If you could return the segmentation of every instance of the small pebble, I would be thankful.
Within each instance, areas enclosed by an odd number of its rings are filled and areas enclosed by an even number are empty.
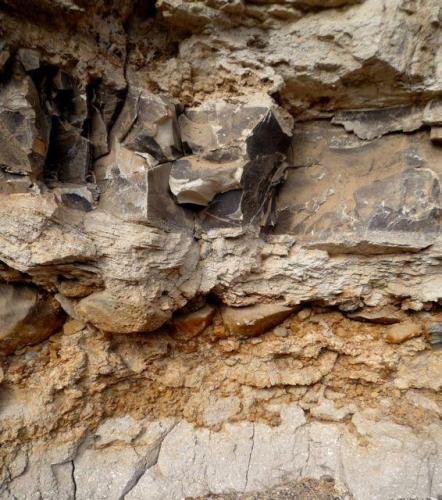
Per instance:
[[[288,336],[288,332],[286,328],[282,326],[279,326],[274,329],[274,334],[279,337],[286,337]]]

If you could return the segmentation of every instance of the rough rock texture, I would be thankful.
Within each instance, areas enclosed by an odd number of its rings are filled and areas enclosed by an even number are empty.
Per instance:
[[[442,364],[441,360],[442,290],[441,176],[442,172],[442,7],[439,0],[183,0],[99,0],[0,0],[0,499],[167,499],[285,494],[290,488],[309,499],[301,485],[326,485],[323,494],[355,499],[436,498],[442,494]]]

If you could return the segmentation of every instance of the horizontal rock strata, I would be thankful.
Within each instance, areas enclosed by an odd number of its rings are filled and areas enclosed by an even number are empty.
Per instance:
[[[234,0],[174,1],[2,0],[0,10],[0,499],[171,499],[252,494],[290,485],[317,484],[345,499],[436,498],[442,494],[442,371],[442,243],[441,222],[442,132],[442,10],[439,0]]]

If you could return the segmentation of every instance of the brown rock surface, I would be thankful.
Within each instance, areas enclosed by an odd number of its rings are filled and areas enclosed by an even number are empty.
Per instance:
[[[263,304],[259,305],[240,308],[224,307],[221,311],[222,319],[225,327],[230,334],[241,336],[252,336],[264,333],[271,328],[283,322],[291,313],[292,309],[284,306],[280,306],[276,304]]]
[[[64,320],[64,315],[57,301],[53,298],[39,292],[35,289],[27,286],[0,283],[0,352],[9,353],[20,347],[35,344],[40,342],[59,330]]]
[[[388,328],[386,338],[388,342],[395,344],[401,343],[410,339],[418,336],[422,334],[422,329],[421,325],[416,324],[411,321],[404,321],[406,322],[399,323]]]
[[[173,326],[175,329],[177,334],[185,338],[192,338],[200,333],[212,323],[216,310],[214,306],[207,305],[193,312],[178,314],[173,318]]]

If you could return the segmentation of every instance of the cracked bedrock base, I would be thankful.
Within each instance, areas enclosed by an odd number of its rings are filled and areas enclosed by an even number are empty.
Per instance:
[[[439,0],[358,0],[178,1],[0,0],[0,500],[242,498],[360,499],[439,498],[442,494],[442,248],[441,225],[442,127],[442,7]]]

